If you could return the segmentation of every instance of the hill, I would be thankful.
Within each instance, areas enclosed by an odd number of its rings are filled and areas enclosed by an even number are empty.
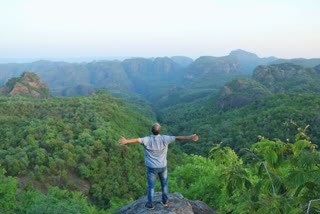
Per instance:
[[[86,95],[91,93],[98,89],[105,89],[119,97],[127,97],[133,95],[142,97],[152,103],[156,112],[159,109],[181,103],[188,103],[196,99],[200,99],[213,94],[218,94],[224,84],[236,78],[250,78],[256,67],[260,65],[264,66],[276,62],[278,63],[282,61],[274,57],[262,58],[253,53],[252,53],[240,49],[231,51],[229,55],[220,57],[204,56],[194,60],[183,56],[147,58],[132,58],[121,61],[116,60],[112,61],[103,60],[86,63],[75,63],[44,61],[43,60],[31,63],[15,64],[17,63],[0,64],[0,71],[1,75],[0,82],[5,83],[9,78],[21,75],[23,71],[27,70],[36,73],[42,80],[48,84],[50,94],[57,96],[71,96]],[[299,63],[306,66],[310,60],[300,58]],[[316,63],[318,59],[312,59],[312,63]]]
[[[292,59],[277,59],[272,62],[272,64],[282,64],[287,63],[294,64],[302,66],[306,68],[311,68],[316,66],[320,64],[320,59],[318,58],[304,59],[306,58],[296,58]]]
[[[273,57],[261,58],[252,53],[240,49],[231,51],[229,55],[220,57],[206,56],[202,56],[194,60],[190,58],[182,56],[147,58],[136,58],[126,59],[122,61],[115,60],[111,61],[104,60],[85,63],[75,63],[44,61],[43,60],[31,63],[16,63],[0,64],[0,83],[5,84],[9,78],[19,76],[26,70],[36,73],[42,80],[48,84],[50,94],[57,96],[74,96],[90,94],[97,89],[105,89],[117,96],[126,96],[130,94],[140,95],[153,103],[160,108],[171,105],[183,102],[187,103],[192,100],[208,96],[213,93],[217,94],[226,82],[230,81],[236,78],[250,78],[253,73],[255,68],[260,65],[278,64],[282,62],[292,62],[307,68],[314,67],[320,60],[318,59],[300,59],[284,60]]]
[[[320,93],[320,65],[313,68],[305,68],[299,65],[284,63],[286,64],[277,64],[265,66],[259,65],[254,71],[251,79],[237,79],[229,82],[220,90],[218,104],[222,109],[226,109],[230,107],[240,107],[250,103],[255,100],[275,93]]]
[[[3,198],[0,202],[0,213],[26,213],[53,212],[59,209],[66,213],[111,213],[145,194],[146,186],[142,147],[138,145],[127,147],[118,145],[116,141],[121,135],[131,138],[149,134],[150,125],[156,120],[163,124],[164,132],[175,135],[196,133],[201,137],[197,143],[184,142],[172,146],[169,151],[170,179],[172,189],[182,193],[192,200],[202,200],[222,212],[257,212],[266,213],[270,208],[279,214],[289,211],[303,212],[319,191],[319,159],[318,144],[320,99],[319,88],[319,66],[308,68],[288,63],[257,66],[250,78],[236,58],[242,58],[248,61],[257,59],[256,55],[237,51],[225,57],[202,57],[185,66],[169,58],[148,59],[138,58],[121,61],[105,61],[79,64],[44,62],[31,63],[34,68],[49,65],[51,71],[46,73],[57,86],[62,83],[61,90],[74,95],[87,87],[91,94],[87,96],[63,97],[52,97],[45,99],[18,95],[12,96],[0,95],[0,120],[2,125],[0,129],[0,194]],[[11,86],[25,80],[18,78],[13,78],[5,91],[10,91]],[[25,75],[30,82],[40,82],[32,73]],[[86,81],[90,81],[110,91],[98,90]],[[310,209],[319,210],[317,203]],[[52,74],[59,76],[54,82]],[[123,99],[116,98],[115,94]],[[77,85],[87,86],[82,88]]]
[[[310,125],[309,132],[312,141],[320,145],[317,141],[317,133],[319,132],[318,117],[320,102],[319,85],[320,81],[319,70],[319,66],[312,68],[304,68],[300,66],[291,64],[278,64],[280,65],[258,66],[255,70],[252,79],[240,79],[234,80],[225,84],[218,94],[213,94],[205,98],[194,100],[187,105],[179,104],[162,109],[159,113],[159,121],[170,126],[174,126],[174,133],[181,133],[196,132],[202,136],[199,147],[189,142],[182,146],[183,150],[189,153],[201,154],[207,156],[210,149],[214,144],[223,142],[223,145],[228,145],[237,150],[247,147],[258,139],[257,136],[264,136],[271,139],[277,137],[284,141],[294,134],[296,129]]]
[[[258,82],[253,80],[243,79],[237,79],[227,83],[221,90],[219,94],[219,99],[217,103],[221,109],[225,110],[231,108],[238,108],[246,105],[257,99],[268,96],[272,94],[268,89]]]
[[[9,95],[20,95],[29,96],[37,98],[47,98],[50,96],[48,87],[46,83],[42,83],[39,78],[35,73],[25,72],[20,76],[22,77],[18,78],[11,78],[5,85],[0,88],[0,94]]]
[[[250,75],[257,65],[266,64],[275,60],[275,58],[260,58],[254,54],[241,50],[237,50],[231,52],[228,56],[218,57],[204,56],[194,60],[184,56],[147,58],[136,58],[126,59],[122,61],[95,61],[88,63],[78,63],[56,62],[42,60],[31,63],[16,63],[0,64],[0,84],[5,82],[9,79],[20,75],[26,70],[36,73],[43,81],[47,83],[51,94],[56,95],[84,95],[87,93],[91,93],[92,89],[106,89],[117,95],[125,93],[137,93],[153,101],[158,100],[164,96],[168,98],[161,99],[162,106],[172,102],[170,93],[181,94],[180,102],[192,97],[199,96],[203,97],[213,92],[217,92],[222,85],[236,76]],[[158,94],[150,94],[150,88],[153,88]],[[75,90],[78,87],[91,90]]]
[[[286,64],[278,64],[266,66],[259,66],[254,70],[252,78],[267,87],[271,92],[276,93],[286,93],[290,92],[299,93],[320,93],[320,65],[313,68],[305,68],[299,65],[284,63]]]
[[[106,209],[112,206],[111,201],[120,199],[124,201],[139,197],[145,193],[145,171],[142,148],[138,145],[130,148],[119,146],[117,142],[119,136],[135,137],[149,134],[149,127],[156,119],[150,115],[150,107],[142,103],[128,105],[104,91],[99,91],[89,96],[85,96],[69,98],[55,97],[48,99],[40,99],[22,96],[0,96],[0,120],[2,124],[0,131],[0,175],[4,170],[6,177],[16,179],[17,187],[12,186],[12,192],[8,191],[3,194],[13,194],[15,188],[19,188],[19,195],[29,199],[16,198],[9,203],[19,203],[20,208],[25,210],[32,209],[36,213],[35,208],[29,206],[37,206],[38,211],[48,202],[45,198],[51,195],[47,192],[54,191],[57,195],[60,190],[52,190],[52,187],[81,193],[91,201],[93,205],[100,209]],[[44,200],[41,202],[31,202],[37,198]],[[0,186],[0,193],[3,184],[1,179]],[[132,184],[129,191],[127,183]],[[174,153],[171,161],[175,162]],[[71,198],[79,196],[75,193]],[[48,196],[42,195],[48,193]]]

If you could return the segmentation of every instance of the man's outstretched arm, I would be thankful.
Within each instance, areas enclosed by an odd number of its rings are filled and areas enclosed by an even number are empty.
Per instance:
[[[118,141],[120,144],[125,145],[125,144],[140,143],[141,142],[140,139],[141,138],[127,139],[126,138],[121,136],[119,140]]]
[[[198,141],[199,138],[197,134],[192,134],[194,135],[186,136],[176,136],[175,139],[177,141],[182,141],[187,140]]]

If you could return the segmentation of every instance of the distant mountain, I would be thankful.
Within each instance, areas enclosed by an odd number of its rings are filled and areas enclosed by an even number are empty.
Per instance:
[[[233,56],[235,57],[239,60],[252,61],[257,60],[260,58],[254,53],[253,53],[240,49],[236,49],[238,50],[231,51],[229,55],[229,56]]]
[[[318,65],[320,65],[320,58],[304,59],[306,58],[296,58],[294,59],[278,59],[272,62],[272,64],[278,64],[289,63],[293,64],[300,65],[306,68],[312,68]]]
[[[274,57],[260,58],[255,54],[240,49],[233,51],[230,52],[229,57],[232,57],[236,59],[239,63],[241,67],[242,72],[251,74],[255,67],[259,65],[264,65],[272,63],[276,60],[278,59]]]
[[[177,85],[181,84],[183,76],[183,67],[171,59],[167,57],[161,57],[153,59],[137,58],[128,59],[123,61],[122,64],[125,71],[132,83],[134,92],[138,93],[149,98],[149,99],[154,100],[158,99],[165,93],[172,88],[176,87]]]
[[[202,56],[195,60],[183,56],[148,58],[132,58],[121,61],[117,60],[110,61],[106,60],[102,61],[95,61],[88,63],[75,63],[44,61],[43,60],[30,63],[18,63],[0,64],[0,84],[4,84],[10,78],[19,76],[26,70],[34,72],[40,77],[42,81],[46,82],[52,95],[59,96],[74,96],[87,94],[97,89],[105,89],[116,95],[122,95],[135,93],[146,98],[157,106],[164,106],[173,105],[180,102],[187,102],[214,94],[218,94],[224,84],[236,78],[250,78],[257,66],[277,63],[282,60],[274,57],[262,58],[253,53],[239,49],[231,52],[229,55],[220,57],[206,56]],[[299,64],[309,64],[311,61],[300,59]],[[317,64],[317,59],[313,59],[312,63]]]
[[[277,59],[273,57],[267,58],[260,58],[255,54],[245,51],[239,49],[231,52],[228,56],[219,57],[205,56],[201,57],[197,59],[191,64],[187,68],[186,72],[185,77],[191,79],[197,79],[201,81],[209,81],[216,79],[217,75],[229,75],[236,76],[251,75],[253,71],[256,66],[261,65],[267,64]]]
[[[39,77],[34,73],[28,72],[24,72],[21,76],[20,78],[11,78],[5,85],[0,88],[0,93],[6,95],[16,95],[31,96],[37,98],[47,98],[50,96],[48,87],[46,83],[41,82]]]
[[[126,92],[134,90],[133,84],[123,66],[122,62],[116,60],[114,61],[102,61],[94,62],[83,65],[84,69],[83,73],[88,76],[88,79],[82,82],[77,82],[77,84],[86,85],[91,86],[95,88],[102,89],[100,88],[106,89],[113,93]],[[74,77],[77,77],[76,73]]]
[[[194,60],[191,58],[183,56],[174,56],[170,58],[172,59],[170,60],[172,60],[176,63],[183,67],[186,67],[190,65]]]
[[[229,57],[217,57],[207,56],[203,56],[199,58],[193,63],[188,67],[188,71],[187,74],[191,76],[189,77],[192,78],[195,74],[197,77],[206,75],[212,73],[216,73],[216,74],[220,73],[224,73],[228,74],[233,73],[241,73],[239,65],[240,66],[239,62]]]
[[[236,78],[250,78],[255,67],[259,65],[265,65],[277,59],[273,57],[265,58],[259,58],[256,54],[252,53],[239,49],[234,51],[233,51],[227,56],[218,57],[208,56],[203,56],[197,59],[191,64],[187,67],[185,73],[184,78],[188,80],[187,87],[187,91],[193,91],[194,96],[203,97],[207,96],[213,93],[219,93],[220,89],[224,86],[224,84]]]

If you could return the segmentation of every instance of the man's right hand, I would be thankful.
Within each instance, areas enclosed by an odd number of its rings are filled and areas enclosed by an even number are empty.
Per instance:
[[[118,141],[121,145],[125,145],[127,143],[127,139],[122,136],[121,136],[119,140]]]

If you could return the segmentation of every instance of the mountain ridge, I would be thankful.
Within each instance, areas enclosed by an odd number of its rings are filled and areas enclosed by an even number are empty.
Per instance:
[[[43,81],[47,83],[51,94],[55,96],[71,96],[86,95],[91,93],[98,89],[105,89],[117,96],[124,97],[128,94],[136,94],[161,107],[175,104],[209,96],[212,94],[218,94],[221,88],[228,82],[236,78],[251,78],[258,66],[267,66],[271,64],[278,64],[283,60],[273,57],[261,58],[255,54],[238,48],[237,50],[231,51],[229,55],[220,57],[208,56],[202,56],[194,60],[185,56],[147,58],[139,57],[129,58],[122,61],[118,60],[105,60],[79,63],[55,62],[42,60],[31,63],[14,64],[0,64],[0,83],[4,84],[9,78],[20,75],[25,70],[31,71],[37,74]],[[311,60],[303,59],[298,59],[297,64],[303,66],[309,66]],[[312,59],[313,64],[320,63],[320,59]]]
[[[41,60],[30,63],[16,63],[0,64],[0,83],[5,83],[9,78],[21,75],[22,72],[26,70],[37,73],[43,81],[47,82],[50,90],[54,95],[62,95],[66,89],[74,87],[78,85],[91,85],[98,88],[104,88],[110,90],[127,92],[132,90],[132,84],[148,84],[150,77],[152,81],[159,79],[161,81],[176,80],[185,81],[189,81],[193,76],[200,81],[206,81],[211,86],[207,79],[212,79],[215,74],[223,75],[236,74],[249,74],[257,64],[261,64],[258,57],[254,54],[241,50],[232,51],[228,56],[218,57],[200,57],[195,60],[184,56],[166,57],[147,58],[139,57],[125,59],[121,61],[117,60],[106,60],[94,61],[87,63],[71,63],[60,61],[55,62],[46,60]],[[246,65],[247,61],[243,60],[249,55],[254,55],[256,62]],[[134,70],[131,64],[139,60],[141,64]],[[143,90],[148,92],[149,88],[144,89],[138,89],[139,94]],[[207,63],[202,60],[209,58],[212,60]],[[160,70],[167,71],[162,74],[167,76],[161,76]],[[115,84],[119,79],[122,86]],[[133,78],[128,80],[126,76]],[[95,72],[97,76],[91,75]]]

